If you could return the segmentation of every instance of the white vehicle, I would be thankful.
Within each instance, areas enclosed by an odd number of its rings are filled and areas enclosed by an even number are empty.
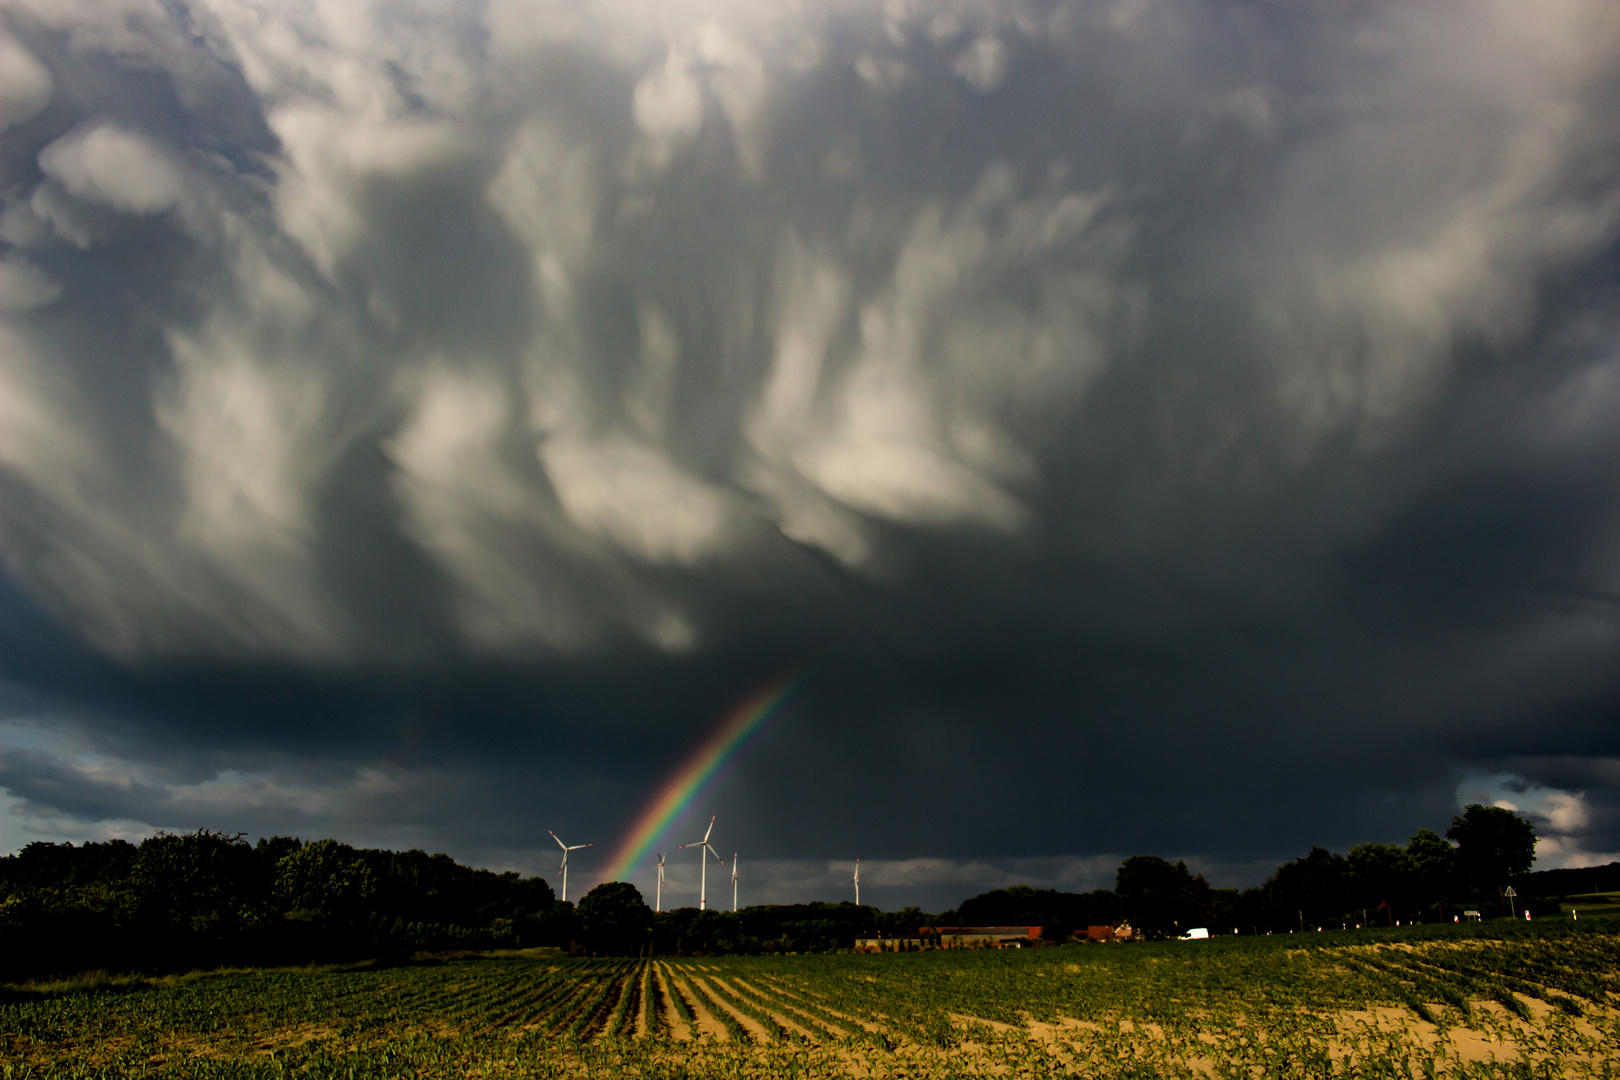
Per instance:
[[[1197,940],[1208,939],[1210,936],[1208,929],[1199,927],[1190,929],[1178,939],[1181,940]]]

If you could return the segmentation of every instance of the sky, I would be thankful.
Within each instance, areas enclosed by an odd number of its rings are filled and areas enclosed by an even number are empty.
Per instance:
[[[648,843],[671,854],[665,904],[695,899],[697,834],[740,858],[742,902],[848,899],[858,857],[865,902],[939,910],[996,885],[1102,888],[1131,853],[1183,858],[1218,885],[1255,885],[1287,858],[1444,827],[1470,801],[1514,806],[1537,825],[1542,868],[1620,859],[1620,8],[1609,1],[739,0],[0,0],[0,847],[205,828],[444,851],[467,863],[557,877],[551,829],[572,844],[571,895],[593,882],[686,762],[761,688],[791,687],[782,707]],[[627,875],[650,895],[646,858]]]

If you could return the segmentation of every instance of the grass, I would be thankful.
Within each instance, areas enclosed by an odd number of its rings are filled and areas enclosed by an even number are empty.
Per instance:
[[[661,980],[644,961],[568,959],[556,953],[466,954],[411,966],[216,971],[161,978],[96,973],[8,988],[0,1002],[0,1080],[130,1076],[193,1078],[615,1077],[1082,1076],[1115,1080],[1182,1077],[1614,1077],[1620,1057],[1620,937],[1611,921],[1511,923],[1014,951],[660,960]]]

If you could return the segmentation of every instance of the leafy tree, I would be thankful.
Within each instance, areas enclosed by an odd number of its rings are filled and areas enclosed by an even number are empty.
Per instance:
[[[1294,924],[1296,919],[1306,925],[1321,924],[1338,919],[1345,911],[1344,887],[1347,869],[1344,858],[1318,846],[1314,846],[1308,855],[1281,866],[1267,884],[1277,920],[1285,925]]]
[[[1483,889],[1494,887],[1505,912],[1505,900],[1502,895],[1503,888],[1511,878],[1528,872],[1534,861],[1536,836],[1531,822],[1504,808],[1469,804],[1461,816],[1454,817],[1446,835],[1457,843],[1457,856],[1461,871],[1470,882]]]
[[[1411,860],[1406,851],[1396,845],[1385,843],[1364,843],[1351,848],[1346,857],[1349,890],[1346,898],[1352,909],[1368,910],[1381,908],[1385,910],[1387,920],[1393,924],[1396,909],[1405,907],[1412,888],[1413,869]]]
[[[276,902],[288,914],[309,919],[331,927],[350,926],[364,921],[374,889],[373,877],[367,864],[352,847],[331,839],[314,841],[282,857],[277,864],[274,894]]]
[[[268,879],[241,834],[228,834],[199,828],[195,833],[177,834],[159,833],[140,844],[130,865],[130,878],[147,919],[162,926],[208,934],[232,931],[251,920],[266,897]]]
[[[1217,908],[1217,895],[1201,873],[1189,877],[1184,862],[1178,861],[1177,866],[1178,876],[1182,883],[1185,905],[1183,919],[1185,928],[1196,925],[1209,926],[1214,920]]]
[[[984,926],[989,925],[1045,925],[1050,922],[1059,922],[1072,927],[1116,922],[1121,916],[1118,898],[1106,889],[1083,894],[1070,893],[1049,889],[1034,889],[1027,885],[1016,885],[984,893],[964,901],[957,912],[948,912],[916,925]]]
[[[254,848],[256,856],[264,863],[273,869],[282,858],[303,848],[303,841],[297,837],[277,836],[269,838],[260,837]]]
[[[1117,870],[1115,891],[1133,928],[1148,937],[1163,937],[1178,929],[1186,908],[1186,887],[1190,878],[1183,863],[1179,869],[1159,856],[1140,855],[1127,858]]]
[[[1065,922],[1057,917],[1043,923],[1041,934],[1042,940],[1050,944],[1059,945],[1066,943],[1071,935],[1071,930]]]
[[[624,882],[608,882],[594,887],[578,904],[578,917],[586,946],[597,955],[636,955],[647,945],[653,922],[653,914],[634,885]],[[734,932],[727,939],[735,941],[737,936]]]
[[[124,840],[115,839],[104,842],[86,842],[76,847],[73,843],[30,842],[15,854],[0,859],[0,891],[81,886],[97,883],[120,883],[127,879],[137,851],[136,846]]]
[[[1442,920],[1444,916],[1444,903],[1452,891],[1457,873],[1456,851],[1449,842],[1430,829],[1425,828],[1410,837],[1406,851],[1411,867],[1411,884],[1414,902],[1421,908],[1426,909],[1431,905],[1437,906]]]

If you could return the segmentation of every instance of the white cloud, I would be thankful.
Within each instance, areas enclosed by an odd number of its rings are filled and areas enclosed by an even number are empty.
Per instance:
[[[565,511],[584,531],[610,539],[627,553],[654,563],[691,564],[725,549],[729,510],[723,492],[679,468],[655,448],[623,437],[592,439],[559,433],[543,440],[538,452]]]
[[[678,147],[697,133],[702,123],[703,111],[702,90],[692,71],[692,62],[681,49],[671,47],[660,65],[651,70],[636,83],[632,97],[632,112],[637,125],[650,141],[653,164],[660,166],[667,162]]]
[[[981,92],[991,92],[999,85],[1005,75],[1007,63],[1005,46],[997,37],[986,36],[978,39],[960,54],[952,69],[975,89]]]
[[[61,286],[47,277],[43,272],[20,257],[14,255],[0,256],[0,312],[28,310],[46,305],[57,299],[61,293]]]
[[[911,68],[903,61],[892,57],[885,57],[863,54],[855,60],[855,71],[872,89],[885,94],[894,92],[906,84],[912,76]]]
[[[19,388],[3,447],[52,513],[92,535],[49,571],[86,623],[132,628],[187,621],[205,638],[228,626],[264,650],[365,649],[317,583],[323,541],[313,508],[359,426],[384,434],[402,526],[453,582],[458,632],[481,644],[568,650],[620,628],[672,649],[700,640],[692,615],[638,575],[643,564],[720,574],[775,532],[867,573],[890,569],[880,538],[907,531],[1032,538],[1058,518],[1046,478],[1107,424],[1077,429],[1095,386],[1163,364],[1165,378],[1141,431],[1144,480],[1116,505],[1164,507],[1183,467],[1205,475],[1229,448],[1265,432],[1305,461],[1346,431],[1372,447],[1445,387],[1459,342],[1507,348],[1530,324],[1542,275],[1612,238],[1618,202],[1597,178],[1615,140],[1586,104],[1613,62],[1599,9],[1570,0],[1530,18],[1511,3],[1490,4],[1461,31],[1423,10],[1371,10],[1316,69],[1308,95],[1262,57],[1229,79],[1177,62],[1203,9],[1156,4],[1109,28],[1110,14],[1072,10],[1044,21],[1001,4],[927,2],[787,8],[693,2],[652,18],[634,3],[375,6],[328,0],[278,7],[214,0],[189,39],[151,2],[34,4],[81,60],[168,72],[196,134],[155,136],[98,116],[38,152],[49,183],[7,195],[0,237],[29,251],[0,260],[0,308],[71,304],[46,247],[93,248],[109,218],[87,202],[145,214],[184,206],[197,250],[146,313],[172,352],[141,373],[158,439],[103,441],[84,407],[94,386],[52,382],[48,350],[0,373]],[[901,161],[927,95],[1000,88],[1015,63],[1084,67],[1099,48],[1119,55],[1120,94],[1074,104],[1120,139],[1090,145],[1087,124],[1026,132],[1044,113],[995,113],[1007,131],[935,132],[938,158]],[[205,168],[196,147],[221,138],[207,109],[222,61],[270,134]],[[389,245],[428,216],[479,235],[468,263]],[[1566,392],[1568,422],[1602,438],[1604,376]],[[0,86],[24,86],[37,64],[8,37],[0,48]],[[1250,379],[1230,357],[1262,355],[1271,366],[1227,399],[1194,400],[1207,386]],[[532,293],[465,314],[511,285],[509,249],[526,258]],[[823,97],[859,80],[875,89],[853,113]],[[1235,157],[1191,200],[1185,186],[1220,154]],[[1264,462],[1244,475],[1250,491],[1268,490]],[[243,618],[240,596],[255,597],[264,621]],[[690,149],[693,175],[662,168]],[[1168,335],[1140,356],[1143,327]]]
[[[407,531],[433,556],[457,584],[458,628],[473,643],[500,651],[537,646],[566,650],[581,647],[593,634],[575,606],[560,572],[537,559],[531,538],[552,532],[545,502],[504,459],[500,448],[512,424],[508,400],[498,381],[436,365],[406,381],[411,413],[385,448],[397,466],[396,493],[405,510]]]
[[[50,71],[10,35],[0,30],[0,132],[29,119],[44,110],[51,97],[53,82]]]
[[[46,147],[39,155],[40,169],[74,196],[122,210],[142,214],[153,214],[175,207],[185,193],[181,174],[165,153],[140,134],[102,123],[93,123],[74,130]]]
[[[780,304],[772,372],[749,430],[766,460],[788,461],[824,496],[863,513],[918,525],[972,522],[1011,532],[1027,522],[1026,508],[1005,487],[1031,473],[1028,454],[1005,428],[1011,418],[1034,423],[1056,402],[1072,403],[1104,361],[1103,341],[1118,318],[1123,292],[1103,271],[1119,254],[1115,238],[1099,244],[1091,228],[1105,197],[1049,192],[1018,202],[1010,169],[988,169],[976,192],[951,214],[936,204],[916,213],[887,285],[852,312],[859,344],[839,378],[829,381],[822,373],[851,304],[849,283],[828,258],[812,256],[794,239],[778,262]],[[850,562],[863,554],[852,528],[815,502],[796,497],[793,483],[768,480],[786,534],[814,542]],[[1035,311],[997,298],[997,279],[1028,262],[1052,258],[1069,263],[1053,274]]]
[[[249,351],[240,328],[216,322],[194,336],[175,334],[170,342],[179,374],[160,394],[153,411],[179,452],[186,504],[176,524],[176,536],[244,592],[227,619],[252,646],[311,656],[327,655],[339,647],[340,635],[313,574],[313,492],[333,450],[324,409],[330,387],[322,377],[283,359],[273,364]],[[257,610],[242,602],[250,596]]]
[[[559,324],[568,325],[577,317],[575,281],[590,263],[598,187],[591,147],[571,142],[552,126],[536,119],[520,128],[511,139],[500,168],[486,191],[486,199],[528,248],[533,262],[534,280],[545,315]]]
[[[1377,17],[1377,32],[1356,39],[1336,97],[1337,123],[1309,131],[1295,150],[1274,213],[1258,233],[1272,249],[1268,278],[1255,283],[1261,317],[1274,337],[1279,393],[1307,450],[1328,433],[1349,429],[1369,445],[1385,438],[1446,385],[1454,347],[1469,340],[1500,347],[1523,332],[1536,306],[1532,284],[1543,271],[1597,249],[1620,223],[1620,201],[1566,185],[1570,167],[1610,142],[1593,129],[1581,97],[1583,76],[1612,62],[1610,45],[1596,41],[1593,9],[1581,3],[1547,4],[1532,17],[1518,4],[1498,3],[1479,8],[1463,32],[1437,9],[1393,8]],[[1372,65],[1384,65],[1385,77],[1368,79]],[[1596,20],[1614,30],[1612,15]]]

